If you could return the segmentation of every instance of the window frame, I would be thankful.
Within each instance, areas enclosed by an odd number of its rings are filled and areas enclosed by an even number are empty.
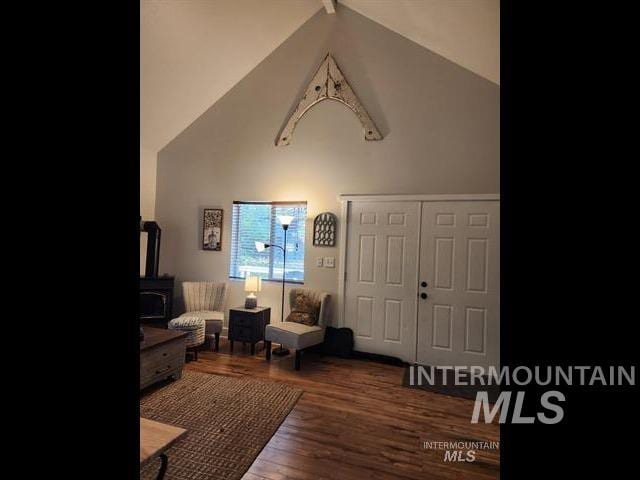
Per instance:
[[[233,208],[237,205],[266,205],[275,206],[298,205],[304,205],[308,213],[308,201],[243,201],[233,200],[231,219],[231,238],[233,239],[234,226],[233,222],[235,217],[233,213]],[[274,282],[279,284],[283,283],[283,279],[277,279],[271,278],[273,274],[274,254],[275,248],[269,248],[269,278],[262,278],[262,282]],[[276,234],[276,229],[278,222],[274,209],[272,209],[270,223],[269,242],[264,242],[272,244]],[[228,272],[228,278],[231,280],[244,281],[245,277],[231,276],[231,266],[233,262],[234,249],[237,256],[237,250],[232,243],[230,250],[230,262]],[[304,285],[304,280],[289,280],[285,278],[284,284]],[[305,247],[307,234],[306,225],[306,215],[305,218]],[[306,270],[303,270],[303,273],[306,277]],[[303,263],[303,269],[306,267]],[[306,263],[306,254],[305,261]]]

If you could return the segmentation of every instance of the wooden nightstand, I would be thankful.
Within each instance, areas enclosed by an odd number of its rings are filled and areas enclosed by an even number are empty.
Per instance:
[[[257,307],[254,309],[249,309],[242,307],[230,308],[228,338],[230,345],[230,352],[233,353],[233,349],[234,341],[246,342],[251,344],[251,354],[255,355],[255,345],[257,342],[264,341],[265,326],[270,323],[270,307]]]

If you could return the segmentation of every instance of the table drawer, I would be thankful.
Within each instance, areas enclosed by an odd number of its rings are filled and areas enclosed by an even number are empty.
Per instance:
[[[185,341],[183,337],[177,341],[169,342],[147,350],[142,351],[140,355],[140,389],[172,376],[178,378],[180,375],[184,364],[185,356]]]
[[[177,359],[172,361],[168,361],[162,364],[147,368],[141,368],[140,375],[140,388],[143,388],[154,383],[165,379],[169,377],[179,375],[183,367],[184,359]]]
[[[232,317],[233,319],[233,323],[234,327],[247,328],[251,328],[254,323],[254,319],[251,317],[244,316],[240,315],[236,315]]]
[[[185,341],[178,342],[159,346],[150,350],[141,353],[140,360],[141,368],[146,368],[156,366],[171,360],[178,359],[185,356]]]
[[[254,329],[251,325],[251,327],[236,327],[232,335],[232,339],[239,341],[254,341],[255,335]]]

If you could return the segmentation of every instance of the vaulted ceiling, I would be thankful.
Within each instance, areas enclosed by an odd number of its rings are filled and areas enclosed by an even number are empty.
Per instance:
[[[340,0],[340,4],[344,5],[398,33],[434,52],[498,84],[500,83],[499,59],[499,24],[500,4],[499,0]]]
[[[228,91],[306,21],[324,7],[322,0],[140,0],[141,13],[140,104],[141,145],[145,150],[159,151]],[[340,6],[346,6],[394,31],[493,82],[499,83],[499,0],[339,0],[336,15],[340,14]]]
[[[203,113],[308,19],[323,6],[318,0],[141,0],[140,74],[141,146],[157,152]]]

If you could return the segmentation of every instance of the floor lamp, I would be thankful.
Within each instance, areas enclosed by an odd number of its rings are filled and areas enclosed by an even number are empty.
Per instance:
[[[284,320],[284,312],[285,290],[286,260],[287,231],[294,217],[286,215],[279,215],[278,218],[284,231],[284,248],[278,245],[268,244],[256,241],[255,244],[257,252],[261,252],[270,247],[275,247],[281,249],[283,253],[282,289],[281,318],[282,323]],[[289,354],[289,350],[280,345],[278,348],[274,349],[272,353],[279,356],[283,356]]]

